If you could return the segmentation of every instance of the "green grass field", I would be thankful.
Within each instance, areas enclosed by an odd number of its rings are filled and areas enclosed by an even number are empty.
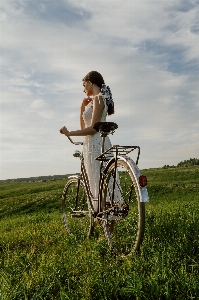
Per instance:
[[[0,266],[1,270],[0,295],[0,300],[11,299],[19,300],[24,299],[86,299],[123,299],[199,299],[199,166],[192,167],[146,170],[142,172],[148,177],[148,190],[150,198],[150,202],[146,204],[146,228],[144,241],[139,255],[135,253],[126,258],[120,256],[114,257],[107,246],[106,240],[93,238],[80,243],[75,237],[71,237],[66,234],[61,217],[61,195],[66,180],[39,182],[1,184],[0,215]]]

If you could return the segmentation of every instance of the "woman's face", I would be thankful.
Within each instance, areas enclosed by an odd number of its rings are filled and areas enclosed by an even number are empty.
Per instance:
[[[92,90],[93,86],[91,82],[89,81],[83,81],[83,83],[84,91],[82,92],[85,92],[88,97],[93,95],[93,91]]]

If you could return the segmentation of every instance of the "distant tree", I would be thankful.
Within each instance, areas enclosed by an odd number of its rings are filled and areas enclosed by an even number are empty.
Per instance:
[[[185,160],[180,162],[180,163],[177,164],[177,167],[188,166],[199,165],[199,159],[195,158],[190,158],[189,160]]]
[[[164,165],[163,168],[164,169],[170,168],[170,166],[168,165]]]
[[[180,163],[177,164],[177,167],[186,167],[190,166],[199,165],[199,159],[195,158],[190,158],[189,160],[185,160],[180,162]],[[173,166],[167,165],[165,165],[161,168],[166,169],[171,168],[175,168],[174,164]]]

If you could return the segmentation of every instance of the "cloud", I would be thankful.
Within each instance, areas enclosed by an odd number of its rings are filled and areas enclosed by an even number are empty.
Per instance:
[[[41,117],[49,119],[52,119],[54,117],[54,113],[53,110],[50,109],[47,104],[43,99],[40,99],[33,101],[30,106],[31,110],[36,113]]]
[[[182,1],[178,0],[168,1],[99,1],[82,0],[76,1],[12,0],[10,1],[1,1],[1,31],[2,35],[1,66],[1,160],[2,178],[22,177],[79,172],[79,162],[72,157],[74,146],[70,144],[66,138],[59,134],[59,128],[65,125],[71,130],[79,129],[79,109],[84,94],[81,79],[89,70],[97,70],[102,73],[113,94],[116,113],[107,119],[118,123],[119,128],[111,138],[113,144],[139,144],[141,148],[140,168],[175,164],[192,156],[197,157],[199,150],[198,145],[199,119],[198,106],[199,56],[198,22],[199,10],[198,1]]]

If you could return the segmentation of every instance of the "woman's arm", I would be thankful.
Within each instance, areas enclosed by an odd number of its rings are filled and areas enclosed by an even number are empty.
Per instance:
[[[60,129],[60,133],[63,134],[65,134],[67,136],[81,136],[92,135],[96,133],[96,131],[97,130],[93,129],[94,124],[101,121],[101,119],[104,107],[104,103],[101,96],[98,99],[98,96],[95,96],[93,100],[93,111],[91,123],[91,126],[90,126],[86,128],[74,131],[68,131],[68,130],[65,126]]]
[[[80,110],[80,129],[84,129],[85,128],[85,124],[83,118],[83,113],[85,110],[85,108],[93,99],[89,97],[88,98],[84,98],[81,105]]]

